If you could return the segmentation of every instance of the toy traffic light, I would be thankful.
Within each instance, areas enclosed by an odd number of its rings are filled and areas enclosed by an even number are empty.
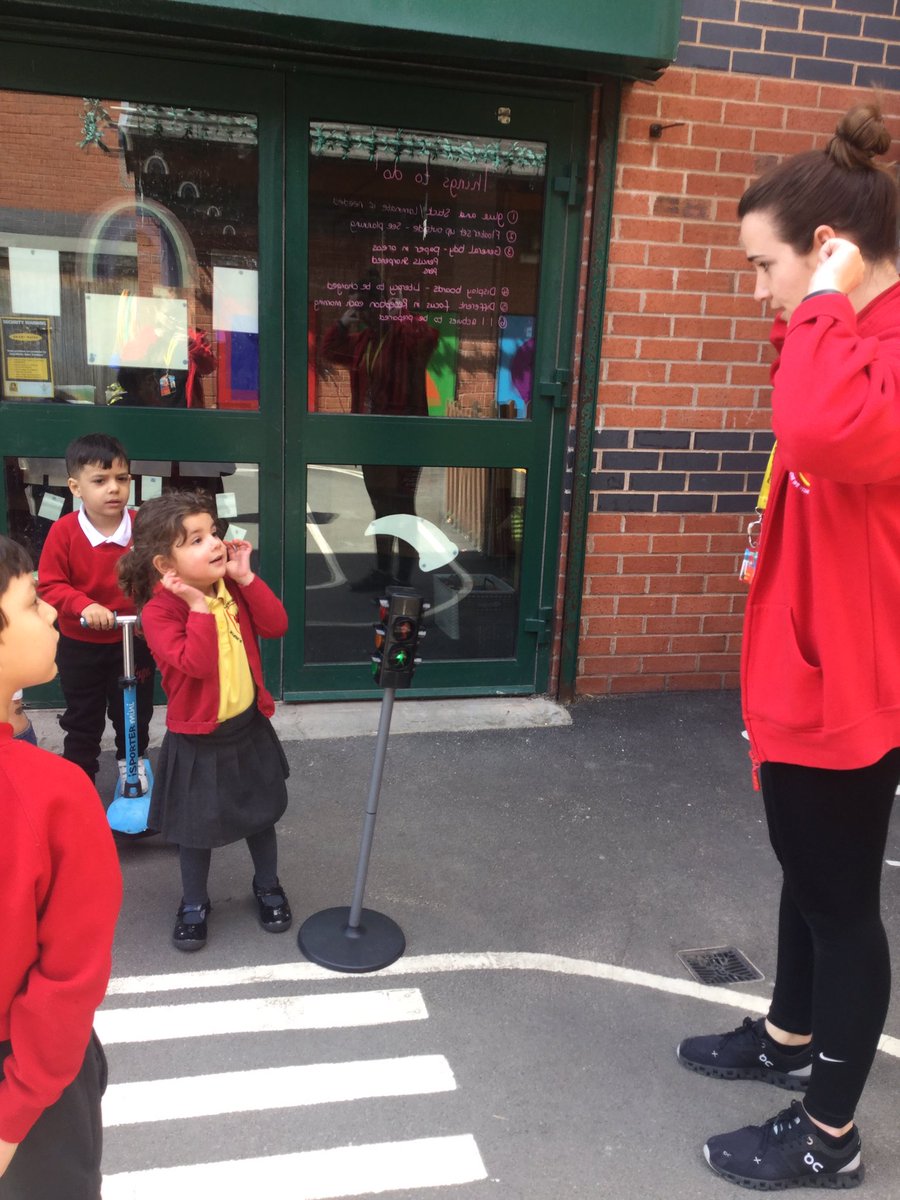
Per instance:
[[[423,604],[422,598],[415,590],[408,588],[397,588],[392,590],[390,597],[379,601],[379,623],[375,627],[375,653],[373,657],[373,674],[377,685],[386,688],[410,688],[415,667],[421,660],[416,657],[417,642],[425,634],[420,628],[422,613],[427,606]]]

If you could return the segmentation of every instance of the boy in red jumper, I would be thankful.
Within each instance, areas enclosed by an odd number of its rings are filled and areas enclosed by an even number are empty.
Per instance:
[[[107,1074],[103,1051],[91,1029],[94,1012],[107,987],[113,932],[121,900],[121,879],[113,841],[95,791],[79,769],[46,751],[14,738],[11,725],[0,722],[0,928],[3,932],[3,952],[0,956],[0,1200],[100,1200],[101,1098]],[[50,681],[56,675],[54,609],[36,597],[29,558],[17,544],[0,535],[0,712],[5,714],[17,689]]]
[[[124,779],[126,748],[122,696],[118,682],[122,672],[121,635],[115,624],[115,615],[134,614],[135,608],[118,587],[117,563],[131,545],[131,516],[126,507],[131,483],[130,463],[124,448],[115,438],[99,433],[76,438],[66,450],[69,489],[82,503],[80,511],[67,514],[53,523],[41,553],[38,586],[41,597],[58,610],[60,637],[57,659],[60,682],[67,706],[59,722],[65,732],[63,756],[83,768],[93,783],[97,773],[101,740],[108,712],[113,724],[119,770]],[[154,663],[144,640],[135,639],[135,670],[137,689],[139,776],[145,792],[147,787],[143,758],[147,748],[153,705]]]

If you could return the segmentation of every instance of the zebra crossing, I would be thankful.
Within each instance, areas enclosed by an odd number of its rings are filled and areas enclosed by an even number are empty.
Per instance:
[[[184,1163],[165,1161],[179,1139],[162,1136],[151,1166],[143,1155],[140,1169],[114,1170],[104,1178],[103,1200],[196,1200],[198,1194],[215,1196],[217,1200],[244,1200],[249,1194],[277,1194],[287,1200],[326,1200],[408,1189],[418,1194],[424,1189],[474,1184],[488,1177],[475,1137],[469,1132],[297,1149],[288,1153],[255,1144],[249,1117],[275,1113],[296,1122],[297,1144],[303,1147],[302,1109],[372,1100],[383,1104],[456,1092],[458,1086],[449,1061],[438,1052],[234,1069],[229,1055],[235,1038],[284,1032],[314,1039],[329,1030],[338,1039],[377,1026],[396,1026],[398,1044],[406,1031],[430,1017],[420,988],[397,987],[196,1000],[202,976],[192,976],[190,998],[181,1003],[156,1003],[152,986],[143,992],[142,1002],[118,1006],[117,999],[139,989],[115,980],[106,1006],[97,1013],[95,1026],[111,1060],[113,1080],[118,1056],[128,1056],[132,1080],[110,1083],[104,1098],[105,1158],[121,1165],[128,1135],[145,1135],[145,1144],[155,1148],[158,1132],[176,1128],[179,1121],[196,1130],[198,1118],[248,1116],[240,1128],[248,1132],[238,1145],[230,1144],[231,1157]],[[155,1043],[172,1042],[172,1063],[207,1067],[202,1073],[156,1076],[140,1064],[151,1057]],[[153,1058],[157,1075],[160,1061],[159,1053]]]

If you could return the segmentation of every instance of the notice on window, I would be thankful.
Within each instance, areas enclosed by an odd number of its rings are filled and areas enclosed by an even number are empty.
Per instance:
[[[258,333],[258,272],[254,270],[215,266],[213,270],[213,328],[218,331],[248,334]]]
[[[2,364],[3,398],[9,400],[51,399],[53,395],[53,377],[50,342],[50,324],[48,318],[32,318],[2,317],[0,321],[0,344],[2,348]]]
[[[10,246],[8,250],[12,312],[18,314],[60,316],[61,311],[59,254],[57,250],[27,248]]]
[[[92,365],[145,368],[166,372],[188,370],[188,344],[187,303],[181,299],[165,297],[139,297],[128,294],[114,295],[87,293],[85,299],[87,361]]]

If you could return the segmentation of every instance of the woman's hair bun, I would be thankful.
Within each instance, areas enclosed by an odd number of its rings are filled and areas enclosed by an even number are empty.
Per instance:
[[[891,137],[884,124],[880,107],[872,102],[854,106],[841,119],[827,148],[827,153],[837,165],[849,170],[870,169],[874,167],[873,158],[886,153],[891,146]]]

